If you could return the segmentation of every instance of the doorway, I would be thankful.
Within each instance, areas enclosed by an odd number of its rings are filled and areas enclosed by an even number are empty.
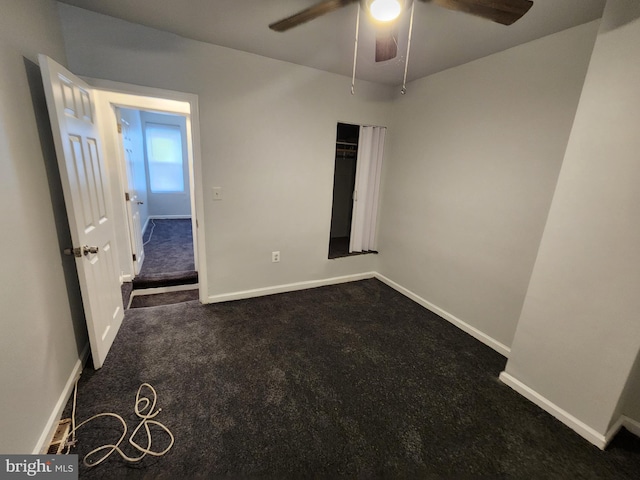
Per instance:
[[[123,153],[126,191],[129,233],[135,273],[131,287],[134,293],[151,288],[164,288],[189,285],[191,289],[197,288],[198,276],[195,264],[194,245],[191,225],[192,219],[186,131],[186,116],[120,107],[115,107],[116,115],[121,125],[121,149]],[[128,286],[124,285],[125,301]]]
[[[198,299],[203,303],[207,302],[203,255],[200,251],[203,233],[195,219],[202,215],[196,207],[196,173],[201,167],[194,161],[198,156],[197,99],[194,95],[161,91],[150,88],[126,85],[126,94],[121,84],[100,80],[93,80],[100,109],[107,157],[117,159],[110,171],[111,188],[116,219],[116,234],[118,242],[123,302],[125,309],[138,296],[188,290],[188,299]],[[172,149],[178,151],[177,162],[163,154]],[[179,147],[170,145],[177,137]]]
[[[377,253],[376,242],[377,213],[386,127],[338,123],[337,127],[332,216],[328,259],[370,253]]]
[[[204,279],[198,284],[198,298],[203,303],[208,303],[206,280],[206,264],[204,250],[200,252],[198,246],[204,246],[204,211],[202,203],[202,191],[198,112],[196,95],[142,87],[101,80],[82,79],[45,55],[39,55],[38,59],[41,71],[71,235],[72,245],[64,252],[74,258],[79,280],[94,366],[97,370],[102,366],[124,317],[120,286],[127,275],[133,277],[135,271],[127,221],[128,185],[124,174],[125,164],[114,106],[183,115],[186,122],[188,172],[192,218],[191,222],[194,242],[194,262]]]
[[[343,257],[349,255],[349,248],[353,207],[353,194],[355,187],[359,133],[360,126],[338,122],[336,138],[333,196],[329,249],[328,259]]]

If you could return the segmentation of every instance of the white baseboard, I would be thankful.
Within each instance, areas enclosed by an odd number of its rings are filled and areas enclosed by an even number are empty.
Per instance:
[[[372,271],[363,273],[310,281],[293,283],[216,295],[208,296],[208,303],[216,303],[294,291],[372,278],[376,278],[417,303],[445,319],[507,358],[510,353],[510,348],[456,317],[431,303],[381,274]]]
[[[372,278],[376,276],[375,272],[368,272],[366,273],[349,275],[318,280],[306,281],[248,290],[210,296],[208,298],[208,303],[216,303],[250,298],[295,291],[337,284],[350,282]]]
[[[376,278],[427,309],[445,319],[502,355],[508,358],[510,353],[510,348],[479,330],[440,308],[416,294],[377,272],[365,273],[312,281],[294,283],[217,295],[207,297],[210,303],[215,303],[287,292],[372,278]],[[622,415],[606,433],[602,434],[564,410],[506,372],[502,372],[499,377],[501,381],[569,427],[592,444],[603,450],[623,426],[636,435],[640,436],[640,423]]]
[[[76,381],[80,375],[89,355],[89,343],[87,343],[70,374],[63,390],[52,412],[38,441],[33,450],[32,454],[45,454],[52,438],[67,402],[71,395]]]
[[[532,402],[559,420],[595,446],[604,450],[619,431],[623,427],[633,434],[640,437],[640,422],[625,416],[621,415],[607,431],[605,434],[600,433],[564,410],[552,402],[511,375],[503,371],[499,377],[501,381]]]
[[[588,441],[599,448],[604,450],[623,424],[622,416],[604,435],[597,431],[555,404],[511,375],[503,371],[499,377],[501,381],[526,398],[559,420]]]
[[[193,217],[190,215],[150,215],[145,223],[145,225],[147,224],[149,220],[154,219],[190,219]]]
[[[623,416],[622,419],[622,426],[628,430],[630,432],[636,436],[640,437],[640,422],[625,416]]]
[[[621,415],[617,420],[607,431],[604,435],[605,442],[604,447],[597,446],[602,449],[606,448],[606,447],[620,430],[624,424],[625,417]]]
[[[376,272],[375,277],[381,281],[414,301],[432,312],[445,319],[502,355],[508,358],[510,353],[510,348],[481,331],[428,301],[411,291],[382,275]]]
[[[122,274],[120,278],[120,283],[132,282],[134,277],[132,274]]]

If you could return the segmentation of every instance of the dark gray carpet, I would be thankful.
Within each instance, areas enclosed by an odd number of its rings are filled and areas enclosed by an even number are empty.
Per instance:
[[[196,289],[192,290],[188,290],[173,292],[155,294],[145,295],[135,295],[131,301],[130,308],[140,308],[167,305],[195,300],[199,300],[199,291]]]
[[[150,240],[145,246],[145,259],[141,271],[141,275],[186,271],[194,270],[192,227],[191,219],[152,219],[149,223],[143,236],[144,243]]]
[[[133,288],[133,286],[131,282],[123,282],[121,286],[121,292],[124,310],[128,308],[129,302]]]
[[[143,236],[144,242],[149,242],[144,246],[145,256],[140,274],[133,279],[133,289],[139,289],[197,283],[198,279],[194,261],[191,219],[152,219],[148,224]]]
[[[497,380],[506,359],[461,331],[375,279],[341,285],[206,306],[194,302],[126,311],[126,318],[101,371],[85,370],[79,384],[77,420],[105,411],[121,412],[134,425],[133,404],[138,385],[149,381],[157,390],[162,411],[157,418],[175,433],[176,445],[164,458],[148,458],[133,467],[114,457],[94,469],[80,468],[81,478],[138,478],[161,479],[216,478],[398,478],[637,479],[640,468],[640,440],[623,431],[604,453]],[[119,431],[94,425],[80,432],[77,453],[82,455],[99,445],[118,439]],[[157,449],[163,448],[164,438],[156,435]]]

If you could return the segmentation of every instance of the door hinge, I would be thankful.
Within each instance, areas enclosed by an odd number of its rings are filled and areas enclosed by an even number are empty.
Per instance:
[[[137,261],[137,258],[136,254],[133,254],[132,257],[134,262]]]
[[[122,125],[123,124],[119,123],[117,125],[117,130],[120,135],[122,132]]]
[[[130,196],[129,192],[125,192],[125,201],[130,201]]]

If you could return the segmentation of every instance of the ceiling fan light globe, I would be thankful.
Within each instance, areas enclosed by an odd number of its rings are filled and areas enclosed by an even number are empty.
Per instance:
[[[371,16],[375,19],[382,22],[387,22],[395,20],[400,14],[402,10],[402,3],[398,0],[371,0],[368,5]]]

